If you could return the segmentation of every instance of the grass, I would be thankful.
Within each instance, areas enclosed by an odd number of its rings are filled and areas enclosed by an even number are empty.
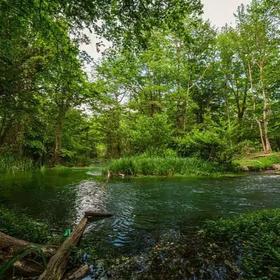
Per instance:
[[[139,256],[135,256],[127,259],[121,259],[111,266],[111,271],[114,279],[137,279],[141,280],[150,279],[205,279],[203,280],[224,279],[263,280],[280,280],[280,209],[274,210],[264,210],[238,216],[228,219],[222,219],[206,223],[203,229],[192,235],[187,237],[176,238],[170,241],[157,244],[152,250]]]
[[[273,153],[268,155],[262,154],[253,155],[237,160],[233,162],[238,165],[241,169],[245,170],[254,171],[261,171],[265,170],[272,169],[274,164],[280,164],[280,153]]]
[[[190,158],[168,157],[155,157],[137,156],[131,157],[123,158],[111,161],[107,167],[104,172],[110,171],[112,175],[117,175],[122,174],[130,176],[172,176],[176,175],[197,176],[206,176],[220,173],[224,171],[221,167],[216,164],[197,158]]]
[[[31,159],[23,158],[15,158],[14,156],[10,155],[1,155],[0,158],[0,171],[1,173],[5,173],[9,172],[14,173],[20,171],[25,171],[30,170],[34,168],[34,164],[32,160]]]

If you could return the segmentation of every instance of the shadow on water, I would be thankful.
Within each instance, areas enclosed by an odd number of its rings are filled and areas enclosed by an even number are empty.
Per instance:
[[[100,221],[89,226],[86,232],[85,241],[95,248],[100,257],[137,254],[144,251],[157,242],[164,238],[177,235],[181,233],[190,234],[206,220],[230,216],[236,214],[264,208],[277,208],[280,204],[280,176],[255,175],[243,177],[211,179],[179,178],[144,178],[117,180],[111,181],[108,185],[100,187],[90,172],[83,170],[71,170],[60,172],[48,170],[44,172],[23,173],[15,175],[2,176],[0,180],[0,204],[6,207],[19,210],[35,218],[46,222],[58,231],[63,232],[64,228],[74,223],[82,217],[84,211],[90,209],[110,212],[115,214],[113,218]]]

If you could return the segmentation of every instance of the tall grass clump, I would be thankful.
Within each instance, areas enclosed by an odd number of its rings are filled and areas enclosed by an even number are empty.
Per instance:
[[[27,158],[17,158],[11,155],[0,155],[0,172],[4,173],[5,172],[9,172],[13,173],[19,171],[25,171],[30,170],[34,168],[34,164],[32,160]]]
[[[107,171],[110,171],[112,175],[117,175],[122,174],[132,176],[142,175],[161,176],[188,175],[200,175],[205,176],[221,172],[221,169],[218,165],[195,157],[191,158],[167,157],[149,157],[145,156],[140,156],[128,157],[115,160],[111,161],[107,167]]]

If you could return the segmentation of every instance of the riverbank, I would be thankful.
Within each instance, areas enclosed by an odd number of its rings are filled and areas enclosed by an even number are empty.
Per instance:
[[[220,163],[209,161],[194,157],[185,158],[175,157],[160,157],[158,156],[148,157],[144,155],[127,157],[122,158],[100,163],[92,164],[85,166],[73,166],[60,164],[55,166],[39,165],[35,163],[30,159],[26,158],[17,159],[10,155],[2,156],[0,160],[0,173],[13,173],[29,171],[35,171],[39,170],[43,172],[47,170],[63,171],[70,170],[86,170],[95,175],[114,176],[119,177],[130,176],[137,177],[146,176],[187,177],[207,177],[236,176],[244,174],[248,172],[266,172],[275,173],[280,172],[280,153],[265,154],[261,153],[250,154],[245,157],[233,160],[231,163]]]
[[[238,216],[231,219],[223,219],[206,223],[202,229],[192,236],[176,238],[176,241],[169,241],[158,244],[151,250],[147,253],[127,259],[119,259],[111,268],[111,273],[114,279],[189,279],[202,279],[206,280],[219,279],[266,279],[275,280],[280,278],[280,209],[273,210],[264,210]]]
[[[276,171],[280,172],[280,153],[273,153],[269,154],[259,153],[255,153],[234,161],[233,163],[238,166],[241,170],[246,171]]]

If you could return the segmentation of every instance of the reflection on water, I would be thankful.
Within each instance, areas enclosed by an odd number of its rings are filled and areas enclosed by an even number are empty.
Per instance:
[[[1,177],[0,182],[0,203],[11,208],[16,208],[34,217],[49,223],[60,230],[76,222],[82,217],[85,210],[91,210],[109,212],[113,213],[115,217],[96,222],[90,225],[86,233],[86,242],[93,245],[101,255],[124,254],[130,254],[144,250],[165,236],[191,232],[207,219],[214,219],[263,208],[275,208],[280,206],[280,176],[274,175],[270,176],[254,175],[244,177],[216,179],[156,178],[131,179],[112,181],[106,186],[102,186],[94,181],[94,177],[85,171],[81,170],[61,174],[52,172],[27,174],[19,176]]]
[[[78,222],[83,216],[85,211],[89,210],[102,212],[106,212],[105,201],[106,203],[106,188],[103,184],[99,184],[93,181],[84,181],[79,184],[75,186],[76,197],[75,202],[73,207],[75,208],[76,214],[76,222]]]

